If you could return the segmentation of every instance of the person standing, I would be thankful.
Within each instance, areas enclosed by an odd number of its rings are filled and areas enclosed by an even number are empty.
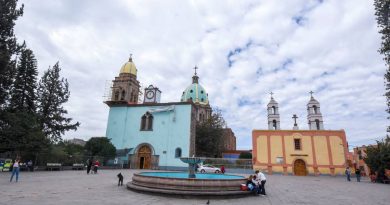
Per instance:
[[[225,173],[225,169],[224,165],[222,165],[220,171],[221,169],[221,173],[224,174]]]
[[[254,173],[256,173],[258,180],[261,184],[260,185],[261,190],[260,194],[265,195],[266,195],[265,188],[266,178],[264,174],[258,170]]]
[[[91,170],[92,164],[92,159],[88,159],[87,162],[87,174],[89,174]]]
[[[94,174],[97,174],[98,169],[100,165],[99,161],[97,159],[94,164]]]
[[[33,172],[33,164],[32,160],[29,160],[27,164],[28,168],[30,172]]]
[[[350,177],[351,173],[350,169],[348,166],[345,171],[345,173],[347,177],[347,181],[351,181]]]
[[[12,174],[10,180],[10,182],[12,182],[13,176],[16,175],[16,182],[18,182],[19,174],[19,166],[20,160],[18,159],[16,159],[13,165]]]
[[[356,169],[355,173],[357,180],[357,182],[360,182],[361,173],[360,169]]]

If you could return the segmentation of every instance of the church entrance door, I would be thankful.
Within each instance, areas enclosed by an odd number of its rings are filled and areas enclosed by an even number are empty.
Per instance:
[[[149,146],[145,145],[139,149],[137,156],[138,154],[138,168],[141,169],[150,169],[151,167],[151,150]]]
[[[307,175],[306,166],[305,162],[303,160],[299,159],[297,159],[296,161],[295,159],[294,166],[294,175],[299,176],[305,176]]]

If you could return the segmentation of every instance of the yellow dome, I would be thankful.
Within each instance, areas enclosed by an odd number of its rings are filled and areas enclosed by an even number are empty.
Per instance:
[[[124,64],[121,68],[120,73],[127,73],[132,74],[136,76],[137,74],[137,70],[135,64],[133,62],[131,57],[129,60],[129,61]]]

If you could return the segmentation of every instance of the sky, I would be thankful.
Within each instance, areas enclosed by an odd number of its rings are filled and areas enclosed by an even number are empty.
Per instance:
[[[207,90],[211,107],[220,109],[228,125],[235,133],[238,149],[252,149],[252,129],[268,129],[266,107],[272,93],[279,106],[282,129],[293,129],[293,113],[298,115],[297,123],[300,129],[308,129],[306,105],[310,99],[310,90],[320,103],[325,129],[336,130],[345,129],[350,147],[373,143],[386,135],[387,119],[384,80],[385,64],[378,52],[381,42],[374,14],[373,0],[291,0],[287,1],[271,0],[212,1],[206,0],[189,1],[181,0],[154,1],[150,0],[113,1],[93,0],[26,0],[18,2],[24,4],[24,15],[16,21],[15,32],[19,41],[25,40],[28,46],[36,55],[40,75],[58,61],[62,69],[61,75],[69,80],[71,96],[64,106],[68,111],[68,116],[81,123],[77,131],[69,131],[64,135],[64,139],[79,138],[86,140],[94,136],[105,136],[109,107],[102,102],[109,85],[131,54],[138,70],[138,78],[143,88],[152,84],[162,91],[161,102],[178,102],[184,89],[191,84],[195,64],[199,68],[197,72],[202,86]]]

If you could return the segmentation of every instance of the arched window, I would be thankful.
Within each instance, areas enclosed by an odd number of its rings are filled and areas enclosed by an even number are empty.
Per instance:
[[[122,89],[121,100],[125,100],[125,96],[126,94],[125,90],[123,90]]]
[[[277,130],[277,121],[275,120],[273,120],[273,129],[276,130]]]
[[[320,130],[320,123],[318,119],[315,120],[317,130]]]
[[[147,130],[153,130],[153,117],[150,113],[147,118],[148,118],[148,119],[147,123],[148,121],[147,125],[148,123]]]
[[[114,99],[115,101],[119,100],[119,91],[115,91]]]
[[[273,106],[271,108],[271,114],[276,114],[276,108],[277,107]]]
[[[175,153],[175,158],[177,158],[181,157],[182,153],[182,152],[181,148],[176,148]]]
[[[133,102],[135,102],[133,91],[131,91],[130,97],[130,101]]]
[[[140,130],[143,131],[152,131],[153,129],[153,115],[148,112],[146,112],[141,118],[141,126]]]
[[[313,110],[314,114],[317,114],[318,110],[316,105],[313,105]]]
[[[146,117],[147,119],[146,115],[143,115],[141,118],[141,125],[140,130],[145,130],[146,128]]]

